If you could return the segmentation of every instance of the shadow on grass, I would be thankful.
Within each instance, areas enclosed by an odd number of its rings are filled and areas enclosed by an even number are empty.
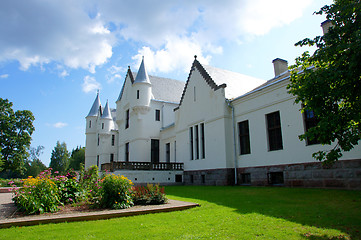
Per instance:
[[[179,186],[175,187],[166,187],[167,194],[184,198],[191,198],[209,202],[235,209],[238,213],[242,214],[257,213],[268,216],[278,218],[308,226],[313,226],[318,228],[337,229],[350,235],[351,239],[361,239],[361,235],[359,231],[361,230],[361,191],[314,189],[288,188],[278,187],[253,187],[231,186],[222,187],[210,186]],[[302,236],[308,239],[330,239],[326,236]],[[341,235],[339,238],[334,239],[343,239]]]

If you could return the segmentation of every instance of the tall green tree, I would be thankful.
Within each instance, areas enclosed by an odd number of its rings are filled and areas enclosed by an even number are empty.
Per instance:
[[[303,135],[300,136],[301,139],[317,139],[321,144],[326,145],[336,144],[327,151],[320,151],[313,154],[316,159],[330,163],[338,160],[344,151],[349,151],[355,147],[361,138],[361,127],[360,123],[361,117],[361,0],[335,0],[333,4],[324,6],[316,14],[325,14],[331,26],[328,31],[322,36],[318,36],[313,39],[307,38],[297,43],[296,46],[314,46],[318,49],[311,55],[308,51],[296,59],[295,65],[291,66],[291,82],[289,85],[289,92],[296,96],[296,102],[303,102],[303,110],[312,110],[318,120],[318,124]]]
[[[52,171],[58,171],[61,173],[65,173],[66,169],[67,170],[69,159],[69,153],[65,142],[61,143],[59,142],[61,141],[57,141],[56,145],[52,151],[50,164],[49,167],[50,167],[54,170]]]
[[[32,147],[30,149],[30,155],[29,159],[26,163],[26,170],[25,175],[26,177],[31,176],[32,176],[36,177],[40,172],[44,171],[47,167],[41,162],[40,157],[40,156],[43,152],[44,146],[37,146],[36,148]]]
[[[13,104],[6,99],[0,98],[0,148],[2,157],[3,165],[3,171],[12,171],[21,174],[25,171],[24,166],[25,161],[28,156],[28,151],[30,144],[31,140],[31,136],[35,129],[33,125],[34,117],[31,111],[25,110],[19,110],[15,112],[12,108]]]
[[[69,164],[68,169],[79,170],[80,170],[81,164],[85,164],[85,147],[77,147],[77,148],[72,150],[71,156],[69,160]]]

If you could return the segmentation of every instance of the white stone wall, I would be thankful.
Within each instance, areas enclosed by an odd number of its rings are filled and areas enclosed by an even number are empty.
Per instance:
[[[177,146],[177,161],[184,162],[184,167],[186,171],[206,169],[212,169],[225,168],[233,166],[232,149],[232,144],[228,144],[232,138],[229,139],[230,129],[229,120],[230,112],[225,100],[224,89],[213,90],[206,82],[196,68],[189,80],[182,104],[176,112],[176,118],[175,127]],[[200,157],[200,159],[194,160],[190,160],[190,137],[189,128],[199,124],[204,123],[205,147],[205,158]],[[232,151],[228,152],[229,148]]]
[[[113,173],[117,175],[122,175],[126,177],[132,181],[135,185],[140,184],[144,184],[148,183],[155,184],[161,183],[162,184],[174,184],[176,183],[175,178],[176,175],[183,175],[183,171],[146,171],[126,170],[122,170],[118,171],[114,171]]]
[[[323,146],[319,144],[311,145],[307,146],[305,141],[300,141],[298,136],[304,133],[304,124],[302,114],[300,110],[301,106],[294,103],[294,97],[287,93],[287,89],[288,81],[286,80],[267,87],[267,88],[248,95],[233,102],[235,109],[236,123],[246,120],[249,120],[249,126],[251,149],[251,154],[240,155],[238,132],[238,125],[237,128],[237,167],[250,167],[300,163],[311,162],[315,162],[312,153],[322,150],[329,150],[334,146]],[[267,131],[266,114],[279,111],[280,115],[282,136],[283,146],[283,150],[269,151]],[[359,145],[353,151],[345,153],[343,159],[358,159],[361,155],[361,149]]]

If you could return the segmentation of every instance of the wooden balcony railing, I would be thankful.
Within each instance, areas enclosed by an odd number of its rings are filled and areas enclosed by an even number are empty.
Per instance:
[[[109,163],[101,164],[101,170],[115,171],[116,170],[165,170],[169,171],[176,170],[182,171],[183,169],[183,163],[166,163],[162,162],[160,163],[142,162],[111,162],[113,163]]]

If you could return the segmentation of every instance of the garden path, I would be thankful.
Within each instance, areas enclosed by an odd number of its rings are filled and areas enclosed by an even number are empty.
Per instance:
[[[9,216],[10,216],[16,211],[16,207],[12,200],[12,193],[0,193],[0,220],[3,220]]]

